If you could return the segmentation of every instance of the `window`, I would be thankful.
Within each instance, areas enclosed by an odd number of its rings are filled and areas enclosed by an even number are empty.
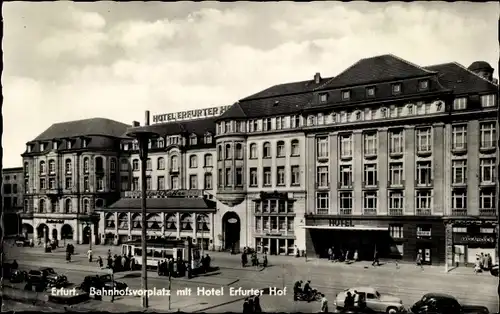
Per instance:
[[[45,178],[41,178],[40,181],[40,188],[41,190],[45,190],[46,188],[46,180]]]
[[[43,199],[39,201],[39,212],[41,213],[45,212],[46,209],[45,206],[46,208],[45,204],[45,200]]]
[[[239,160],[243,159],[243,152],[242,145],[241,143],[237,143],[235,147],[235,154],[236,159],[240,159]]]
[[[340,143],[341,157],[346,158],[350,158],[352,155],[352,135],[344,135],[340,136]]]
[[[67,174],[71,174],[72,170],[72,163],[71,159],[66,159],[65,164],[65,173]]]
[[[324,103],[327,102],[328,96],[328,94],[327,93],[323,93],[319,95],[319,97],[320,103]]]
[[[431,128],[424,128],[422,129],[418,129],[416,130],[417,140],[417,146],[418,152],[430,152],[431,150]]]
[[[262,226],[262,217],[256,217],[255,224],[255,230],[258,234],[261,230]]]
[[[403,130],[394,130],[389,132],[389,138],[390,144],[389,142],[390,151],[388,151],[392,154],[398,154],[403,153]]]
[[[171,189],[176,190],[180,189],[179,180],[178,176],[171,176]]]
[[[213,188],[212,185],[213,178],[211,173],[205,173],[204,178],[204,189],[209,190],[211,190]]]
[[[40,143],[40,150],[41,152],[45,151],[45,144],[44,143]]]
[[[25,192],[28,192],[29,190],[29,180],[30,179],[26,178],[24,184],[24,188]]]
[[[49,189],[56,189],[56,182],[55,178],[49,178]]]
[[[495,159],[493,158],[483,158],[481,159],[480,160],[480,183],[494,183],[495,181]]]
[[[285,168],[284,166],[281,166],[277,167],[277,185],[282,186],[286,185],[285,184]]]
[[[493,190],[481,190],[480,193],[480,209],[494,209],[496,208],[495,199],[495,191]]]
[[[128,171],[128,160],[126,159],[122,159],[120,163],[120,170],[123,171]]]
[[[90,190],[89,177],[85,176],[87,177],[84,177],[84,191],[86,191],[86,192]]]
[[[487,149],[495,147],[496,135],[496,129],[495,124],[496,123],[493,122],[489,123],[482,123],[480,126],[480,148]]]
[[[196,168],[198,167],[197,162],[197,156],[195,155],[191,155],[189,159],[189,167],[192,168]]]
[[[241,167],[237,167],[236,170],[235,174],[236,176],[236,186],[243,186],[243,169]]]
[[[413,115],[414,113],[414,106],[413,104],[409,104],[408,106],[407,104],[408,111],[408,115]]]
[[[53,160],[49,160],[49,173],[51,174],[55,174],[55,161]]]
[[[159,157],[157,160],[157,169],[160,170],[164,170],[165,168],[165,161],[163,157]]]
[[[284,129],[285,127],[285,117],[281,117],[283,116],[279,117],[276,117],[276,129],[279,130]]]
[[[481,106],[484,108],[488,107],[492,107],[496,106],[495,99],[495,95],[493,94],[489,95],[485,95],[481,96]]]
[[[295,115],[291,117],[291,127],[293,128],[297,128],[301,126],[300,121],[301,121],[300,119],[300,115]]]
[[[418,190],[417,192],[416,190],[416,208],[419,210],[430,210],[431,208],[431,191]]]
[[[271,118],[264,118],[263,121],[263,131],[270,131],[272,128],[272,122]]]
[[[224,133],[228,133],[232,132],[231,128],[232,124],[230,121],[226,121],[224,124]]]
[[[400,94],[401,92],[401,84],[397,83],[399,84],[393,84],[392,87],[392,91],[393,95]]]
[[[390,225],[389,228],[390,236],[395,239],[402,239],[403,237],[403,226],[401,225]]]
[[[170,160],[171,161],[170,168],[173,171],[178,171],[179,169],[178,161],[178,157],[176,156],[172,156]]]
[[[225,186],[231,186],[233,185],[232,170],[231,168],[226,168],[225,171]]]
[[[307,125],[309,126],[313,126],[316,125],[316,116],[311,115],[311,116],[308,117],[308,121]]]
[[[465,125],[458,125],[452,127],[452,149],[466,149],[467,145],[467,126]]]
[[[210,154],[205,154],[204,157],[204,167],[211,167],[213,166],[213,162],[212,155]]]
[[[96,179],[97,191],[103,191],[104,189],[104,181],[102,177]]]
[[[128,191],[129,189],[129,184],[128,180],[129,180],[128,176],[122,176],[121,179],[121,191]]]
[[[366,96],[369,97],[374,97],[375,95],[375,87],[367,87],[366,90]]]
[[[138,177],[134,177],[132,181],[132,188],[134,191],[138,191],[140,190],[139,179]]]
[[[158,176],[157,179],[157,190],[165,190],[165,177],[163,176]]]
[[[265,142],[263,145],[263,158],[270,158],[271,156],[271,146],[269,142]]]
[[[110,171],[111,173],[115,173],[116,171],[116,160],[115,158],[111,158],[110,163]]]
[[[352,166],[350,165],[344,165],[340,166],[340,183],[342,187],[351,187],[352,185]]]
[[[72,189],[72,178],[70,177],[66,177],[65,180],[65,189],[69,190]]]
[[[218,187],[222,187],[223,185],[223,169],[218,169]]]
[[[328,158],[329,154],[328,147],[328,137],[319,137],[316,139],[317,143],[317,158]]]
[[[272,182],[271,179],[271,168],[269,167],[264,167],[263,170],[263,185],[266,186],[271,186]]]
[[[297,140],[292,140],[291,143],[291,156],[298,156],[300,155],[299,148],[299,141]]]
[[[375,186],[378,184],[377,179],[377,165],[375,164],[365,164],[364,169],[364,182],[365,186]]]
[[[197,136],[194,134],[192,134],[189,139],[190,146],[191,145],[197,145]]]
[[[225,159],[227,160],[232,158],[232,153],[231,146],[230,144],[226,144],[225,149]]]
[[[361,120],[361,113],[362,112],[358,111],[356,112],[355,113],[355,120],[357,121]]]
[[[429,81],[427,80],[423,80],[419,81],[419,89],[422,90],[427,90],[429,86]]]
[[[316,200],[317,198],[316,205],[316,213],[319,214],[328,214],[329,208],[329,193],[327,192],[320,192],[316,194]]]
[[[432,170],[432,166],[431,161],[418,161],[416,165],[417,175],[417,185],[430,185],[432,182],[431,178],[432,178],[431,174]]]
[[[45,161],[40,161],[40,174],[44,175],[45,173],[46,175],[46,165]]]
[[[453,103],[453,109],[456,110],[462,110],[466,109],[467,105],[467,98],[463,97],[464,98],[456,98]]]
[[[342,91],[342,100],[349,100],[350,98],[350,91],[346,90],[348,91]]]
[[[235,121],[236,130],[235,130],[237,133],[242,132],[246,131],[245,130],[245,122],[243,121]]]
[[[223,157],[222,147],[220,144],[218,147],[218,160],[221,161]]]
[[[352,192],[341,192],[340,195],[340,208],[342,212],[340,213],[344,214],[348,214],[352,209]]]
[[[257,145],[255,143],[251,143],[253,144],[250,144],[250,159],[257,159]]]
[[[250,168],[250,180],[249,185],[252,187],[257,187],[258,185],[258,173],[257,168]]]
[[[152,169],[152,162],[150,158],[149,157],[146,161],[146,169],[147,171],[151,171]]]
[[[403,192],[397,191],[391,191],[389,194],[389,208],[393,210],[403,210],[404,200]]]
[[[161,137],[157,139],[157,147],[160,148],[164,148],[165,144],[165,142],[163,138]]]
[[[376,211],[377,207],[377,193],[375,192],[365,192],[364,195],[364,210],[367,211],[372,212]]]
[[[455,190],[452,193],[452,209],[466,209],[467,207],[467,196],[466,191],[462,190],[459,191]]]
[[[329,172],[328,170],[328,166],[320,166],[318,167],[317,168],[317,176],[316,181],[317,187],[324,187],[322,188],[328,187],[329,180],[328,177]]]
[[[284,141],[278,141],[277,144],[277,157],[285,157],[285,145]]]
[[[259,121],[257,120],[254,120],[250,121],[250,132],[256,131],[260,131],[259,125]]]
[[[198,189],[197,175],[190,175],[189,178],[189,188],[192,189]]]
[[[377,153],[377,134],[375,133],[366,133],[368,134],[364,134],[364,151],[365,155],[376,155]]]
[[[395,185],[400,186],[398,185],[403,185],[403,163],[401,162],[390,163],[389,166],[389,177],[390,185],[394,186]]]
[[[139,171],[139,161],[138,159],[134,159],[132,163],[132,165],[133,171]]]
[[[300,185],[300,167],[296,165],[292,166],[291,167],[291,185],[294,186]]]
[[[210,134],[205,134],[204,137],[204,143],[207,144],[212,144],[212,135]]]
[[[455,184],[466,184],[467,180],[467,162],[464,158],[464,160],[452,160],[452,183]]]

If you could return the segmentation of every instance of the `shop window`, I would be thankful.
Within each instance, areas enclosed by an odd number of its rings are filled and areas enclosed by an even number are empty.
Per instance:
[[[262,212],[266,213],[269,212],[269,202],[267,201],[263,201],[262,204]]]
[[[427,225],[420,225],[422,226],[417,226],[417,232],[416,232],[418,240],[419,239],[430,239],[431,237],[431,226]]]
[[[274,200],[270,200],[270,211],[271,213],[275,213],[276,211],[276,202],[278,201]]]
[[[404,250],[404,245],[402,244],[397,244],[396,246],[397,252],[398,250],[399,255],[403,256]]]
[[[486,233],[493,234],[495,233],[495,229],[493,228],[480,228],[480,233]]]
[[[288,201],[287,204],[287,212],[289,213],[293,213],[294,211],[294,203],[290,201]]]
[[[261,209],[261,205],[260,201],[256,201],[255,203],[254,201],[254,209],[255,213],[260,213]]]
[[[286,202],[281,200],[279,200],[278,203],[278,211],[281,213],[285,213],[286,211]]]
[[[295,248],[294,241],[293,239],[289,239],[287,240],[288,246],[288,252],[289,256],[290,254],[294,254],[295,252]]]
[[[453,232],[456,233],[467,233],[467,228],[465,227],[453,227]]]
[[[389,227],[390,235],[391,237],[395,239],[399,239],[403,238],[403,226],[401,225],[392,225]]]

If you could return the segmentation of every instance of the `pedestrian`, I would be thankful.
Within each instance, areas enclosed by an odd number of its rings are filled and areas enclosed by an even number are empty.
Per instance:
[[[249,298],[247,298],[244,300],[243,307],[243,313],[251,313],[253,312],[253,308],[252,310],[249,300]]]
[[[359,250],[355,250],[354,253],[353,259],[356,263],[357,262],[359,258],[358,251]]]
[[[295,256],[296,258],[300,257],[300,255],[299,250],[297,245],[294,246]]]
[[[322,295],[321,293],[321,310],[319,311],[326,313],[328,313],[328,301],[323,293]]]
[[[211,257],[207,254],[206,253],[206,258],[205,258],[207,265],[207,271],[210,271],[211,263]]]
[[[242,267],[246,267],[247,261],[247,256],[245,252],[243,252],[241,256],[241,259]]]
[[[416,261],[416,265],[420,267],[422,269],[420,270],[424,270],[422,263],[422,256],[420,252],[417,253]]]
[[[492,258],[489,252],[487,255],[487,270],[491,270],[493,265],[492,264]]]
[[[328,249],[328,258],[331,262],[332,259],[333,251],[331,247]]]
[[[18,268],[18,264],[16,260],[13,260],[12,265],[11,263],[11,267],[13,270],[17,270]]]
[[[71,254],[72,253],[68,252],[66,254],[66,259],[69,264],[71,261]]]
[[[100,268],[102,269],[103,267],[103,260],[101,256],[98,256],[97,262],[98,262]]]
[[[262,311],[262,309],[260,303],[260,295],[259,293],[255,295],[253,305],[254,303],[254,313],[261,313]]]
[[[157,272],[158,276],[161,276],[162,275],[161,270],[161,262],[159,259],[157,262]]]
[[[350,251],[348,250],[347,249],[345,257],[345,261],[348,262],[349,260],[349,255]]]
[[[87,253],[89,263],[91,263],[93,258],[93,254],[91,249],[89,249]]]
[[[476,274],[482,272],[481,263],[481,261],[479,257],[477,257],[476,260],[474,269],[474,273]]]
[[[266,268],[268,264],[267,252],[264,253],[263,262],[263,267]]]
[[[345,298],[344,303],[344,308],[347,310],[352,310],[352,309],[354,305],[354,298],[351,293],[352,292],[348,291]]]
[[[380,266],[378,252],[375,248],[374,256],[372,264],[372,266]]]

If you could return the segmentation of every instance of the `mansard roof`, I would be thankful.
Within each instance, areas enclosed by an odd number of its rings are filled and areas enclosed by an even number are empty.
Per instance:
[[[160,136],[164,137],[165,136],[178,135],[185,134],[190,135],[195,134],[200,137],[202,137],[207,133],[215,134],[215,121],[218,117],[208,117],[210,118],[195,119],[191,120],[179,121],[173,121],[171,122],[154,124],[149,126],[144,126],[138,127],[156,133]],[[124,132],[122,136],[127,137],[126,132]]]

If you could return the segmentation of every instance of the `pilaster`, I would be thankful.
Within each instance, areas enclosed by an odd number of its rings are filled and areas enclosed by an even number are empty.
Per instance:
[[[378,153],[378,166],[377,173],[379,188],[378,198],[377,215],[387,215],[388,203],[387,199],[388,197],[387,187],[388,177],[388,128],[381,128],[378,133]]]
[[[352,138],[353,148],[352,154],[353,164],[353,204],[352,215],[361,215],[363,206],[363,195],[362,189],[364,168],[363,163],[363,145],[362,130],[357,130],[353,132]]]
[[[335,132],[329,135],[329,146],[330,152],[329,150],[330,166],[329,172],[330,180],[329,178],[330,184],[330,203],[329,214],[334,215],[339,215],[338,194],[338,184],[339,180],[338,175],[339,170],[338,153],[339,149],[338,148],[338,143],[339,141],[338,136],[338,132]]]
[[[404,215],[415,215],[415,148],[415,130],[414,126],[406,126],[404,132],[404,175],[405,181],[404,204]]]
[[[316,209],[315,202],[316,198],[315,191],[315,179],[316,169],[315,165],[316,161],[315,150],[316,152],[315,145],[315,139],[314,135],[308,135],[306,138],[306,161],[305,166],[306,180],[306,188],[308,196],[307,197],[307,202],[306,213],[315,213]]]
[[[132,223],[133,223],[131,219],[131,212],[129,212],[127,213],[128,223],[128,236],[131,237]]]
[[[432,215],[442,215],[444,212],[444,165],[444,123],[437,123],[433,125],[432,144],[433,157],[432,168],[434,176],[433,177],[433,198]]]
[[[197,239],[197,215],[198,214],[194,213],[191,215],[193,220],[193,227],[192,225],[193,232],[193,236],[192,234],[193,239]]]
[[[177,226],[176,234],[176,238],[180,239],[181,225],[180,213],[178,212],[176,212],[176,228]]]
[[[161,231],[162,236],[165,236],[165,232],[166,220],[167,213],[161,213],[162,222]]]
[[[451,215],[451,208],[452,204],[451,199],[452,161],[451,163],[452,154],[451,156],[452,136],[451,124],[446,124],[444,127],[444,153],[443,151],[444,157],[444,165],[443,169],[444,173],[443,184],[443,201],[444,215]]]
[[[479,187],[480,159],[478,158],[480,141],[480,128],[478,120],[473,120],[468,122],[467,133],[467,209],[469,215],[479,215],[479,206],[480,202],[479,191]]]

